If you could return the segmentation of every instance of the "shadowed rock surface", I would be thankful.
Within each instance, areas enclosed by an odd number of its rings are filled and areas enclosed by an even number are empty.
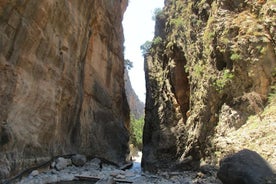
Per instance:
[[[14,171],[57,155],[77,152],[87,155],[98,155],[118,163],[125,160],[128,149],[128,132],[126,128],[129,122],[129,111],[124,88],[124,82],[123,33],[121,21],[127,4],[127,0],[113,1],[108,0],[94,1],[88,0],[78,1],[56,0],[38,0],[19,1],[1,0],[0,5],[0,148],[0,178],[5,177]]]

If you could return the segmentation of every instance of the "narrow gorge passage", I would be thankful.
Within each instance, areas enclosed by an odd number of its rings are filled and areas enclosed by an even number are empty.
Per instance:
[[[212,0],[190,1],[165,0],[165,7],[157,14],[156,21],[155,35],[149,48],[145,54],[146,92],[145,121],[142,165],[144,169],[153,172],[158,172],[162,170],[182,170],[201,169],[202,165],[214,167],[218,166],[221,159],[244,149],[256,151],[275,167],[276,152],[263,144],[261,148],[269,150],[267,154],[257,145],[261,138],[250,133],[252,130],[270,132],[266,125],[274,130],[275,116],[268,113],[275,104],[271,98],[275,93],[275,68],[276,64],[275,33],[275,1],[271,0],[263,1],[240,1],[222,0],[216,1]],[[265,136],[266,144],[270,146],[275,146],[271,139]],[[263,120],[261,115],[256,119],[256,114],[263,114],[267,119]],[[248,137],[254,142],[248,142]]]
[[[275,147],[276,133],[276,4],[275,0],[160,0],[161,6],[150,6],[158,0],[87,0],[78,1],[58,0],[1,0],[0,5],[0,183],[8,184],[17,183],[25,184],[38,183],[80,182],[105,183],[157,183],[218,184],[241,183],[245,184],[276,183],[276,151]],[[124,14],[128,7],[134,18],[127,24],[131,29],[128,35],[123,26]],[[136,147],[143,152],[141,163],[135,162],[131,170],[131,156],[135,157]],[[144,40],[129,44],[136,47],[129,53],[128,38]],[[148,20],[155,25],[149,37],[144,37],[147,33]],[[129,82],[134,79],[138,80],[138,89]],[[141,65],[139,72],[134,72],[137,65]],[[145,78],[146,85],[140,82]],[[139,74],[133,77],[132,73]]]
[[[164,0],[157,0],[149,2],[145,0],[134,0],[129,2],[128,7],[124,15],[123,23],[125,42],[124,44],[125,48],[124,52],[126,68],[125,73],[125,80],[126,92],[128,101],[130,108],[130,114],[131,118],[130,127],[130,144],[131,148],[130,152],[132,157],[133,145],[135,150],[142,151],[142,146],[144,118],[145,112],[144,113],[145,103],[145,95],[146,91],[145,86],[144,58],[142,48],[143,44],[152,40],[154,35],[155,21],[155,17],[158,11],[160,11],[164,5]]]

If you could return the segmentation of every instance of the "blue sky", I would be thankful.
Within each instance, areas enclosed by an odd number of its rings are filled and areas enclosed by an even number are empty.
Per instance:
[[[144,67],[144,59],[140,50],[140,46],[148,40],[151,41],[154,35],[154,27],[155,23],[152,19],[153,13],[156,8],[162,8],[164,4],[164,0],[129,0],[129,4],[127,9],[124,15],[123,25],[124,29],[125,43],[124,42],[125,50],[125,59],[128,59],[133,62],[134,67],[129,71],[129,74],[132,85],[133,88],[141,101],[145,102],[145,90]]]

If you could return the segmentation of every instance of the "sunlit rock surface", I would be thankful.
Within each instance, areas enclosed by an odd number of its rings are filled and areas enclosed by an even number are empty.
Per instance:
[[[140,100],[132,87],[132,85],[129,77],[128,72],[129,71],[125,70],[124,81],[125,79],[125,88],[127,99],[129,105],[131,116],[132,116],[136,119],[139,119],[143,117],[144,115],[144,103]],[[136,85],[138,85],[137,83]]]
[[[275,27],[276,17],[276,3],[272,0],[263,1],[203,0],[197,1],[165,0],[165,6],[163,11],[157,12],[156,21],[155,37],[150,48],[145,55],[145,65],[147,94],[146,99],[142,165],[146,170],[155,171],[162,169],[170,169],[172,165],[177,164],[172,167],[186,169],[198,167],[199,160],[208,160],[210,164],[216,164],[218,159],[227,154],[238,151],[236,144],[229,145],[227,137],[231,131],[237,130],[245,124],[249,116],[256,114],[260,115],[267,104],[269,94],[275,94],[275,89],[276,45],[276,31]],[[248,135],[247,140],[239,141],[243,136],[236,134],[232,139],[239,144],[239,149],[250,147],[255,149],[267,159],[276,158],[275,149],[266,149],[265,145],[276,146],[272,139],[262,139],[271,141],[263,143],[257,140],[264,136],[269,137],[275,128],[274,123],[276,119],[274,115],[276,110],[272,108],[268,118],[258,120],[253,127],[258,136]],[[265,130],[257,126],[265,122],[266,126]],[[220,144],[220,138],[225,138],[225,144]],[[256,143],[254,147],[249,146],[252,141]],[[265,131],[261,136],[258,132]]]

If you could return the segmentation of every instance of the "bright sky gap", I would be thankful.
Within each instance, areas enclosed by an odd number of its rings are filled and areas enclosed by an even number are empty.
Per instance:
[[[145,102],[145,95],[146,91],[145,88],[144,65],[144,59],[141,52],[140,47],[143,44],[148,40],[150,41],[153,39],[155,22],[152,18],[156,8],[162,8],[164,5],[164,0],[129,0],[129,4],[127,9],[125,13],[123,22],[125,42],[124,44],[125,48],[124,55],[125,53],[125,59],[128,59],[133,62],[133,68],[129,72],[131,83],[134,90],[138,96],[141,101]]]

